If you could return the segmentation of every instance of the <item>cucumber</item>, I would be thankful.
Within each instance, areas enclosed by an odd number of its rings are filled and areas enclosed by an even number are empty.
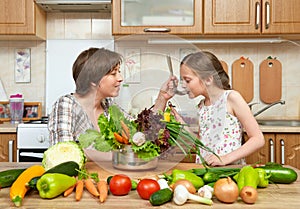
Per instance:
[[[271,174],[269,181],[271,183],[288,184],[292,183],[297,180],[298,175],[296,171],[290,168],[285,167],[281,166],[273,167],[263,166],[259,167],[262,168],[266,171],[268,175]]]
[[[73,161],[68,161],[57,165],[50,169],[45,172],[45,174],[48,173],[57,173],[64,174],[70,176],[77,176],[78,174],[79,167],[78,163],[77,163]],[[33,189],[37,189],[36,187],[37,181],[38,181],[40,177],[35,177],[31,179],[26,185]]]
[[[158,206],[168,202],[173,198],[173,190],[172,192],[169,188],[166,188],[159,190],[156,192],[155,192],[151,195],[149,200],[153,207],[154,206]]]
[[[18,177],[25,169],[9,169],[11,170],[7,170],[0,172],[0,188],[10,187],[13,183]]]

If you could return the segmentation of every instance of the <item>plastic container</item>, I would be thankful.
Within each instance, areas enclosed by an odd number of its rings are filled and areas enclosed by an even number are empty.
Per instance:
[[[24,100],[21,94],[17,94],[15,95],[10,95],[9,103],[10,105],[10,115],[11,123],[14,124],[22,123],[24,108]]]

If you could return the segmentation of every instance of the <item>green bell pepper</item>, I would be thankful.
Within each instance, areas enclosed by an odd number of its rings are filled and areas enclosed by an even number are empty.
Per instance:
[[[75,184],[76,184],[76,179],[67,175],[58,173],[49,173],[42,175],[42,176],[37,182],[37,188],[39,192],[40,197],[43,198],[49,198],[47,199],[53,198],[59,195],[65,191],[67,189]]]
[[[269,178],[271,177],[271,173],[269,176],[267,173],[263,168],[255,168],[255,169],[258,173],[259,180],[258,187],[264,188],[268,186],[269,182]]]
[[[176,182],[177,180],[184,179],[189,180],[194,186],[197,190],[201,187],[204,186],[204,182],[202,178],[189,171],[185,170],[174,169],[172,172],[172,180],[171,184]]]
[[[256,189],[259,182],[259,178],[258,173],[252,166],[244,166],[240,171],[237,177],[237,184],[240,192],[244,186],[251,186]]]

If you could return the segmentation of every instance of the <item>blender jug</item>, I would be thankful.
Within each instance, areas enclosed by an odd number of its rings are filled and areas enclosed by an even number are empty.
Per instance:
[[[24,104],[24,100],[20,94],[15,94],[17,95],[11,95],[9,100],[10,106],[10,113],[11,123],[14,124],[21,123],[23,118]]]

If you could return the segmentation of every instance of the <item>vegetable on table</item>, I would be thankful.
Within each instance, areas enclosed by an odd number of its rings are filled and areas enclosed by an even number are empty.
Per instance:
[[[44,175],[38,180],[37,184],[37,188],[39,192],[40,197],[50,199],[56,197],[61,194],[67,189],[75,184],[76,184],[76,179],[67,175],[58,173],[48,173]]]
[[[273,183],[284,184],[288,184],[292,183],[297,180],[298,176],[297,172],[291,168],[283,167],[282,165],[273,163],[268,163],[264,166],[260,166],[259,168],[261,168],[265,170],[268,176],[269,175],[270,175],[269,182]]]
[[[197,190],[204,185],[204,183],[203,179],[190,171],[186,170],[173,169],[171,176],[166,178],[171,178],[171,184],[173,184],[177,181],[181,179],[187,179],[193,184],[196,189]]]
[[[121,174],[115,174],[110,180],[109,185],[109,189],[112,194],[118,196],[127,195],[131,190],[132,185],[131,180],[127,175]]]
[[[82,197],[84,187],[84,183],[82,179],[77,179],[75,191],[75,197],[76,201],[80,201]]]
[[[236,179],[239,191],[241,191],[244,186],[251,186],[255,189],[256,189],[259,182],[259,178],[257,170],[255,170],[252,166],[248,165],[243,167],[242,168],[235,178]]]
[[[153,179],[149,179],[145,178],[145,179],[140,180],[137,185],[137,191],[139,195],[142,199],[149,200],[150,196],[155,192],[159,190],[160,190],[160,186],[157,181]]]
[[[105,202],[108,196],[108,185],[106,181],[104,180],[99,180],[99,182],[97,182],[97,186],[99,193],[99,198],[101,203]]]
[[[173,192],[172,190],[168,188],[163,188],[165,189],[161,189],[155,192],[150,196],[149,200],[151,204],[151,205],[156,206],[158,206],[166,203],[172,200],[173,196]]]
[[[209,205],[212,205],[213,203],[211,199],[207,198],[201,197],[197,195],[189,193],[187,189],[183,185],[179,185],[175,188],[173,196],[173,200],[176,205],[182,205],[187,202],[186,201],[190,199],[191,200],[201,203]]]
[[[216,181],[216,182],[214,185],[214,194],[219,201],[226,203],[233,203],[238,199],[239,193],[238,187],[236,183],[229,177],[225,178],[222,178]]]
[[[199,196],[211,199],[213,197],[213,193],[214,191],[213,187],[212,187],[208,185],[204,185],[203,187],[199,188],[198,193]]]
[[[84,180],[85,187],[89,192],[91,194],[94,196],[99,197],[100,194],[99,193],[96,186],[95,185],[92,179],[90,178],[88,178]]]
[[[241,199],[246,203],[249,204],[254,204],[256,202],[258,195],[258,193],[256,189],[251,186],[244,186],[241,191],[240,194]]]
[[[86,162],[86,157],[83,150],[80,146],[80,145],[73,141],[69,141],[65,142],[59,142],[56,144],[47,149],[44,153],[42,164],[44,167],[46,171],[61,163],[69,161],[75,161],[79,166],[79,168],[83,168]]]
[[[74,184],[74,185],[70,187],[66,190],[64,191],[63,196],[66,197],[70,195],[70,193],[71,195],[74,190],[76,186],[76,184]]]
[[[267,187],[269,183],[269,179],[271,176],[271,174],[268,175],[266,171],[267,170],[265,170],[262,168],[255,168],[256,172],[257,170],[259,181],[257,186],[261,188],[265,188]]]
[[[16,180],[15,180],[10,189],[10,198],[15,205],[16,207],[21,206],[23,198],[29,189],[30,188],[26,186],[26,183],[32,179],[34,177],[41,176],[45,171],[44,167],[40,165],[34,165],[28,168],[20,174]]]
[[[195,194],[197,190],[196,189],[194,186],[189,180],[185,179],[180,179],[175,182],[175,183],[170,185],[170,187],[174,190],[178,185],[182,185],[186,187],[186,188],[190,193]]]
[[[25,172],[25,169],[8,169],[10,170],[1,171],[0,174],[0,188],[10,187],[13,183],[24,170]]]

